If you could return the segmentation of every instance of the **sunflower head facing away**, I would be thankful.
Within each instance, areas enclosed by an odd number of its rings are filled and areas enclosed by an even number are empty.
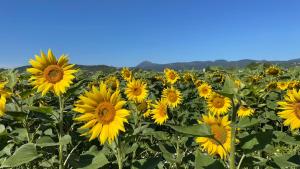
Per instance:
[[[227,115],[222,117],[215,117],[212,115],[203,115],[202,117],[202,121],[199,121],[199,123],[205,124],[209,126],[210,126],[211,132],[213,134],[214,138],[202,137],[198,137],[196,138],[196,142],[200,144],[203,150],[207,151],[209,155],[219,155],[222,159],[226,159],[227,155],[230,150],[230,145],[231,131],[230,122]]]
[[[168,118],[168,108],[167,101],[163,99],[159,100],[161,101],[155,101],[157,102],[153,105],[154,107],[155,108],[151,111],[152,117],[152,119],[154,119],[156,124],[163,125],[161,124],[165,123]]]
[[[180,91],[173,87],[169,88],[167,88],[163,90],[162,97],[162,98],[166,100],[169,107],[174,108],[178,106],[182,101],[182,95]]]
[[[141,103],[139,103],[137,107],[140,112],[143,113],[144,118],[145,117],[149,117],[151,114],[151,112],[152,100],[146,100],[142,101]]]
[[[282,111],[278,112],[278,116],[283,119],[284,119],[284,125],[286,126],[290,126],[292,130],[300,128],[300,91],[296,91],[296,89],[292,89],[294,90],[288,90],[286,95],[284,96],[284,100],[276,103],[279,105],[279,109]]]
[[[31,73],[30,81],[32,85],[36,88],[38,92],[42,92],[42,95],[44,95],[49,91],[53,91],[56,95],[60,95],[66,92],[67,88],[72,84],[72,80],[75,78],[74,74],[78,71],[72,68],[75,66],[73,65],[68,64],[68,57],[65,55],[63,55],[57,60],[50,49],[48,51],[48,55],[47,55],[43,52],[41,52],[41,56],[36,55],[34,60],[32,59],[28,62],[30,63],[32,67],[27,69],[27,72]]]
[[[125,94],[127,95],[128,99],[134,101],[138,103],[140,103],[145,99],[146,99],[148,95],[147,84],[140,80],[136,80],[132,79],[134,80],[129,81],[125,90]]]
[[[227,113],[231,107],[231,100],[228,98],[219,94],[215,93],[212,93],[208,98],[207,102],[207,106],[210,112],[214,113],[215,115],[219,115]]]
[[[197,89],[198,89],[198,93],[200,96],[201,97],[208,98],[212,92],[212,87],[210,85],[206,83],[202,83]]]
[[[198,79],[194,81],[194,84],[197,88],[200,87],[203,82],[201,81],[203,80]]]
[[[188,82],[193,80],[193,74],[189,72],[186,72],[183,77],[185,82]]]
[[[0,82],[0,117],[2,117],[4,115],[5,111],[5,109],[7,98],[8,97],[10,96],[10,92],[8,92],[5,88],[6,82]]]
[[[165,71],[164,72],[168,83],[169,82],[171,84],[177,83],[175,82],[179,79],[179,75],[178,74],[175,70],[167,68],[163,70]]]
[[[237,112],[239,118],[240,117],[248,117],[253,115],[254,111],[255,110],[249,107],[244,106],[240,106]]]
[[[127,123],[127,117],[129,114],[129,110],[122,108],[127,102],[122,100],[120,95],[119,90],[113,92],[107,87],[105,83],[101,82],[100,87],[92,87],[92,91],[87,91],[81,95],[75,105],[74,111],[81,113],[79,117],[75,118],[75,120],[85,123],[80,129],[84,129],[88,131],[82,134],[88,136],[90,141],[97,137],[101,144],[105,144],[106,140],[110,143],[115,140],[119,133],[119,130],[125,132],[124,123]]]
[[[276,66],[272,65],[274,66],[270,66],[270,67],[266,69],[266,74],[268,75],[277,76],[279,73],[280,75],[281,69]]]
[[[281,90],[286,90],[288,87],[289,83],[288,82],[280,81],[282,82],[277,82],[277,88],[279,88]]]
[[[269,82],[266,87],[267,90],[273,90],[277,88],[277,83],[275,82]]]
[[[121,76],[125,79],[123,80],[130,81],[132,78],[132,72],[128,69],[130,68],[125,67],[123,68],[122,68],[121,72]]]
[[[105,80],[105,84],[114,91],[118,89],[119,89],[119,85],[120,83],[116,76],[110,76]]]

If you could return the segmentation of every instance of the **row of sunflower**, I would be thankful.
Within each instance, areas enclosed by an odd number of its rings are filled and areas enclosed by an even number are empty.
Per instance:
[[[139,70],[132,71],[128,68],[102,75],[81,71],[70,64],[67,56],[63,55],[57,59],[50,49],[46,55],[44,52],[29,61],[31,67],[27,69],[28,73],[4,72],[1,77],[6,80],[0,84],[0,161],[1,167],[36,168],[214,168],[247,168],[255,166],[277,168],[289,166],[298,167],[297,159],[300,149],[297,134],[300,127],[300,97],[298,76],[296,69],[285,70],[277,66],[272,65],[267,67],[263,65],[254,69],[224,70],[213,68],[201,71],[178,72],[172,69],[167,68],[162,72],[154,72]]]

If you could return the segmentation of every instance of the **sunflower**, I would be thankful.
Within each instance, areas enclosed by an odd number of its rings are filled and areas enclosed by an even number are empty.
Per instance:
[[[212,115],[202,115],[202,121],[199,121],[200,124],[205,124],[209,126],[210,126],[211,132],[213,134],[214,138],[202,137],[198,137],[196,138],[196,142],[200,144],[202,148],[208,152],[208,154],[212,155],[216,155],[218,154],[222,159],[226,158],[228,153],[230,150],[230,145],[231,131],[230,122],[227,115],[223,117],[215,117]]]
[[[270,66],[270,67],[266,69],[266,74],[274,76],[278,75],[281,71],[281,69],[276,66],[272,65],[274,66]]]
[[[295,89],[291,90],[288,90],[286,95],[284,96],[284,100],[282,101],[277,102],[277,104],[280,106],[279,109],[283,110],[277,113],[279,117],[284,119],[284,125],[286,126],[290,126],[292,130],[299,128],[300,128],[300,91],[298,91]]]
[[[137,107],[140,112],[143,113],[144,118],[145,117],[149,117],[151,114],[151,110],[152,100],[146,100],[142,101],[140,104],[139,103]]]
[[[133,80],[128,83],[127,82],[127,86],[125,90],[125,94],[126,94],[129,100],[136,101],[134,102],[140,103],[145,99],[146,99],[148,95],[147,84],[145,83],[140,80]]]
[[[297,81],[293,80],[291,81],[289,81],[288,84],[288,89],[292,89],[296,87]]]
[[[178,74],[175,70],[167,68],[165,69],[164,70],[164,71],[167,81],[168,82],[172,84],[173,84],[179,79],[179,75]]]
[[[182,102],[182,95],[180,91],[173,87],[170,88],[167,88],[163,90],[162,97],[162,98],[166,100],[169,107],[170,106],[172,108],[178,107],[176,106]]]
[[[200,79],[194,81],[194,85],[197,87],[200,87],[203,82],[201,81],[203,80],[198,80]]]
[[[121,73],[122,77],[127,81],[130,81],[132,77],[132,72],[128,69],[130,68],[125,67],[123,69],[122,67]]]
[[[277,83],[275,82],[269,82],[266,87],[268,91],[269,90],[272,90],[277,88]]]
[[[153,118],[157,124],[162,125],[168,118],[167,109],[168,111],[167,106],[167,101],[163,99],[159,100],[161,101],[155,101],[157,102],[153,105],[154,107],[154,108],[151,112],[152,116],[152,120]]]
[[[230,99],[226,97],[216,93],[213,93],[208,97],[207,104],[209,111],[217,115],[219,115],[227,113],[231,107],[231,103]]]
[[[32,66],[32,67],[27,69],[27,72],[31,73],[32,75],[29,80],[34,87],[38,92],[42,92],[43,97],[48,91],[52,91],[58,96],[66,92],[66,89],[73,83],[72,81],[75,77],[74,75],[78,70],[73,69],[74,65],[72,64],[73,65],[68,64],[68,57],[65,55],[63,55],[57,60],[50,49],[48,51],[48,56],[43,52],[41,50],[41,56],[36,55],[35,58],[36,60],[31,59],[29,62]]]
[[[208,98],[209,96],[212,92],[212,88],[209,84],[205,83],[201,84],[198,88],[198,93],[201,97]]]
[[[253,115],[254,111],[255,110],[249,107],[244,106],[240,106],[238,112],[237,110],[238,117],[248,117]]]
[[[9,98],[10,94],[7,90],[6,92],[5,88],[6,82],[0,82],[0,117],[2,117],[4,115],[5,111],[6,104],[7,98],[8,96]]]
[[[279,88],[281,90],[286,90],[288,87],[289,83],[287,82],[286,82],[280,81],[282,82],[277,82],[277,88]]]
[[[75,118],[75,120],[86,123],[79,129],[84,129],[89,130],[81,135],[88,135],[90,141],[98,137],[101,144],[105,144],[106,140],[110,143],[115,140],[119,133],[119,131],[125,131],[124,124],[128,122],[127,117],[130,112],[122,107],[126,104],[126,101],[122,101],[119,90],[113,92],[109,89],[105,83],[101,82],[98,88],[93,86],[91,91],[87,91],[81,95],[75,105],[74,111],[81,113],[79,117]]]
[[[116,76],[110,76],[105,80],[105,84],[109,87],[114,91],[118,89],[119,89],[119,85],[120,83]]]
[[[188,82],[192,80],[193,78],[193,74],[189,72],[186,72],[183,77],[185,82],[187,83]]]

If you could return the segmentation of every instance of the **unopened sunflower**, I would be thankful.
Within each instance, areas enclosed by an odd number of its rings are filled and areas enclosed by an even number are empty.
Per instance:
[[[2,117],[4,115],[5,111],[6,104],[7,98],[8,97],[10,96],[10,92],[8,92],[5,88],[6,82],[0,82],[0,117]]]
[[[266,69],[266,74],[274,76],[278,75],[281,71],[281,69],[276,66],[272,65],[274,66],[270,66],[270,67]]]
[[[216,93],[212,93],[208,98],[207,102],[207,106],[210,112],[211,112],[217,115],[221,115],[227,113],[231,107],[231,100],[229,98]]]
[[[203,83],[196,89],[198,89],[198,93],[201,97],[208,98],[212,92],[212,88],[209,84],[205,83]]]
[[[255,110],[249,107],[244,106],[240,106],[237,112],[239,118],[240,117],[248,117],[253,115],[254,111]]]
[[[282,123],[286,126],[290,126],[292,130],[300,128],[300,91],[298,91],[295,89],[291,90],[288,90],[286,95],[284,96],[284,100],[276,103],[279,105],[279,109],[283,111],[278,112],[278,116],[283,119],[284,119],[284,123]]]
[[[97,137],[101,144],[105,144],[106,140],[110,143],[115,140],[119,133],[119,131],[125,131],[124,124],[128,122],[127,117],[130,113],[127,109],[123,108],[127,101],[122,100],[120,94],[119,90],[112,92],[102,81],[99,87],[92,87],[92,91],[87,91],[81,95],[75,105],[74,111],[81,113],[79,117],[75,118],[75,120],[86,123],[79,129],[84,129],[89,130],[82,135],[89,136],[90,141]]]
[[[170,106],[172,108],[178,107],[176,106],[182,102],[182,95],[180,91],[173,87],[170,88],[167,88],[163,90],[163,93],[162,98],[166,100],[169,107]]]
[[[225,159],[230,151],[230,147],[231,131],[230,122],[227,115],[222,117],[215,117],[212,115],[203,115],[202,117],[202,121],[199,121],[200,124],[205,124],[209,126],[213,135],[214,138],[202,137],[198,137],[196,138],[196,142],[200,144],[203,150],[207,151],[208,154],[213,155],[218,155],[223,159]]]
[[[125,94],[127,95],[128,99],[134,101],[138,103],[140,103],[145,99],[146,99],[148,95],[147,84],[144,82],[140,80],[134,80],[133,78],[133,80],[127,83],[127,86],[125,90]]]
[[[50,49],[48,51],[48,56],[43,52],[41,52],[41,56],[36,55],[35,58],[36,60],[31,59],[29,62],[30,63],[32,67],[27,69],[28,72],[32,74],[32,75],[29,80],[34,87],[38,92],[42,92],[42,95],[44,95],[49,91],[55,92],[54,93],[58,96],[66,92],[67,88],[74,82],[71,81],[75,78],[74,74],[78,71],[72,68],[75,66],[72,64],[68,64],[68,57],[65,55],[63,55],[57,60]]]
[[[164,70],[164,72],[168,83],[169,82],[170,84],[174,84],[179,78],[179,75],[178,74],[175,70],[167,68]]]
[[[126,81],[130,81],[132,78],[132,72],[128,69],[130,68],[124,67],[121,71],[121,75]]]
[[[152,117],[152,119],[156,120],[154,122],[160,125],[161,125],[166,122],[166,121],[168,118],[168,108],[167,101],[163,99],[159,100],[161,101],[155,101],[157,102],[153,105],[154,107],[155,108],[151,111]]]

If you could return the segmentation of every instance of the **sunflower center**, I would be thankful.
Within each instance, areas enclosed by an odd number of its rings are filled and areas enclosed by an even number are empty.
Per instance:
[[[63,69],[60,66],[56,65],[50,65],[46,68],[45,68],[44,72],[44,76],[47,80],[49,82],[54,84],[58,82],[63,79],[64,73]]]
[[[213,99],[213,103],[214,107],[218,108],[222,108],[223,107],[225,102],[224,103],[224,99],[220,97],[217,97]]]
[[[172,80],[176,79],[175,78],[175,73],[174,72],[170,72],[169,74],[169,78]]]
[[[142,91],[140,87],[134,87],[133,89],[133,93],[136,97],[137,96],[141,95]]]
[[[166,106],[162,105],[159,109],[159,111],[158,111],[160,116],[162,116],[162,117],[166,115]]]
[[[114,118],[116,114],[116,111],[113,105],[109,102],[102,102],[104,103],[100,103],[96,109],[95,112],[98,116],[99,121],[105,124],[110,123]]]
[[[208,93],[208,89],[206,88],[202,88],[201,92],[202,90],[202,94],[207,94]]]
[[[298,118],[299,120],[300,118],[300,103],[296,103],[294,106],[294,110],[296,115]]]
[[[168,94],[168,100],[172,102],[176,102],[177,100],[177,96],[175,92],[174,91],[170,91]]]
[[[124,73],[125,77],[130,77],[130,72],[129,71],[125,71]]]
[[[218,141],[213,140],[213,142],[215,142],[216,144],[220,144],[217,142],[221,142],[219,143],[224,144],[226,141],[227,137],[227,133],[225,128],[217,124],[214,124],[210,126],[211,128],[212,134],[213,132],[214,138]]]

